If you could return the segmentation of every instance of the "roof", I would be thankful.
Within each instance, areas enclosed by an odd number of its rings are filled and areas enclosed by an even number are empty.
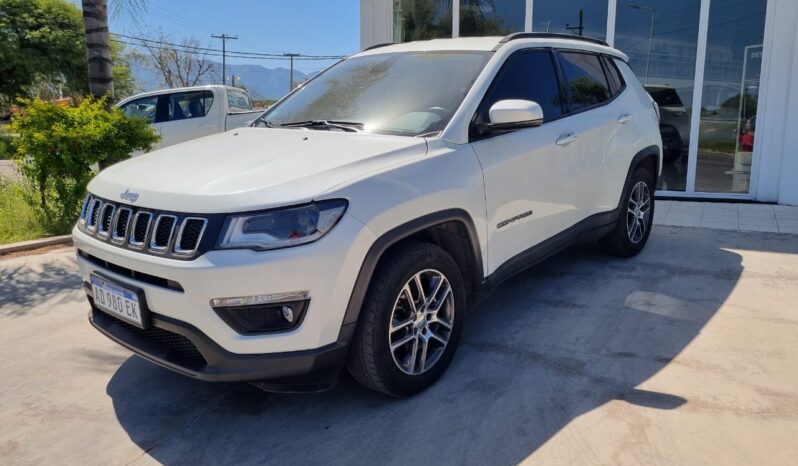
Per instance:
[[[366,49],[352,56],[373,55],[377,54],[401,52],[452,51],[456,50],[495,51],[503,47],[513,46],[519,44],[530,46],[573,48],[587,50],[614,55],[624,60],[628,60],[627,56],[618,50],[603,44],[595,40],[588,40],[576,36],[570,37],[564,34],[530,33],[518,33],[505,36],[470,37],[438,39],[408,42],[396,44],[381,44]]]
[[[232,90],[244,91],[245,90],[224,85],[202,85],[198,86],[175,88],[170,88],[140,93],[126,98],[116,104],[118,105],[134,99],[144,97],[188,91],[205,90],[219,89],[224,88]]]

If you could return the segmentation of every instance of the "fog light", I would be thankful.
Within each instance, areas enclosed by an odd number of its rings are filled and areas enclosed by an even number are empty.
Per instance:
[[[293,309],[289,306],[283,306],[282,309],[282,315],[285,320],[290,323],[293,323],[294,319],[294,314]]]
[[[219,317],[237,332],[243,335],[260,335],[269,333],[290,331],[301,325],[310,301],[307,292],[299,292],[245,297],[219,298],[211,300],[213,309]]]

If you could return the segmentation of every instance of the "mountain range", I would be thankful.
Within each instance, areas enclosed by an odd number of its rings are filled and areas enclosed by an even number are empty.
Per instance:
[[[256,64],[226,64],[226,71],[228,84],[231,76],[236,76],[236,85],[246,88],[252,98],[256,100],[268,99],[277,100],[289,91],[290,70],[286,68],[269,68]],[[131,68],[134,77],[141,92],[161,89],[165,87],[159,73],[135,63]],[[221,84],[221,63],[213,62],[213,70],[201,79],[201,84]],[[318,73],[319,72],[305,73],[294,69],[294,82],[301,82]]]

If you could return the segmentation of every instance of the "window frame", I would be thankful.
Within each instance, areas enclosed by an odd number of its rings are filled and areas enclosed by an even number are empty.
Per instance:
[[[564,94],[564,83],[557,56],[553,47],[529,47],[517,50],[511,53],[505,58],[496,74],[494,76],[491,83],[483,94],[469,122],[468,135],[469,143],[514,132],[524,128],[519,128],[493,131],[487,134],[479,134],[476,130],[476,119],[485,101],[497,84],[499,80],[507,69],[509,61],[516,56],[527,53],[542,52],[547,52],[552,62],[558,82],[559,95],[561,99],[567,99],[567,94]],[[567,100],[561,100],[561,114],[554,118],[546,118],[544,114],[544,120],[541,126],[546,124],[566,117],[568,113]]]
[[[560,69],[564,87],[567,94],[566,105],[568,110],[564,116],[570,116],[575,115],[607,105],[616,99],[626,87],[625,82],[619,93],[613,94],[609,77],[605,67],[603,58],[606,54],[584,50],[563,48],[556,48],[554,53],[558,56],[557,64]],[[561,64],[559,60],[559,55],[566,53],[572,54],[575,53],[594,56],[598,58],[607,87],[608,91],[610,95],[608,99],[596,104],[583,107],[576,110],[571,110],[571,104],[569,88],[567,84],[567,80],[562,70]]]

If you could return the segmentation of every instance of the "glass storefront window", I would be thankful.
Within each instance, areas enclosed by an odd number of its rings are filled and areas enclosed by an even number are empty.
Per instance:
[[[533,31],[540,32],[566,33],[601,39],[606,39],[608,7],[608,2],[601,0],[535,0],[533,6]]]
[[[646,89],[659,105],[661,117],[660,131],[663,139],[663,168],[658,187],[659,190],[682,191],[686,190],[689,145],[700,10],[700,0],[619,0],[617,4],[616,19],[615,46],[628,55],[630,66]]]
[[[460,0],[460,36],[481,36],[504,35],[514,32],[524,31],[525,0]]]
[[[452,0],[394,0],[393,19],[393,35],[395,43],[438,38],[452,37]]]
[[[712,0],[709,13],[708,35],[699,134],[696,174],[696,192],[748,193],[754,143],[766,6],[766,0]]]

